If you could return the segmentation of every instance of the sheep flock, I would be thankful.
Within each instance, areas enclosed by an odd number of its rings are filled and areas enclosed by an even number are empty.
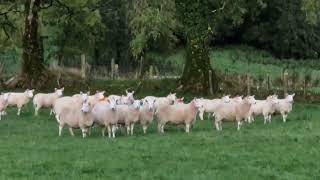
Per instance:
[[[270,95],[263,100],[256,100],[254,96],[236,96],[231,98],[229,95],[216,99],[194,98],[190,103],[184,103],[183,98],[177,98],[175,93],[171,93],[165,97],[146,96],[142,99],[138,100],[134,98],[134,91],[130,92],[126,91],[126,95],[113,95],[105,96],[105,91],[98,91],[92,95],[88,92],[85,93],[81,92],[72,96],[63,96],[64,88],[55,88],[54,92],[50,93],[38,93],[34,95],[34,90],[27,89],[23,92],[9,92],[0,94],[0,121],[2,116],[6,114],[6,108],[10,106],[17,107],[17,115],[20,116],[22,108],[32,100],[34,108],[34,115],[37,116],[40,109],[47,108],[51,109],[50,114],[55,116],[58,126],[58,133],[60,137],[64,127],[68,127],[71,135],[74,136],[73,129],[81,129],[83,138],[91,134],[91,128],[96,127],[101,128],[101,133],[104,137],[106,129],[110,138],[115,138],[117,131],[124,126],[128,135],[133,135],[135,126],[140,125],[145,135],[150,124],[156,119],[159,133],[164,133],[165,125],[181,125],[185,126],[185,132],[188,133],[195,123],[198,115],[201,121],[204,119],[204,114],[213,119],[216,130],[221,131],[223,122],[235,122],[239,131],[243,123],[252,123],[257,116],[262,116],[264,119],[264,123],[271,123],[272,115],[280,114],[285,123],[288,115],[292,110],[293,100],[295,94],[286,94],[284,99],[278,99],[278,95]]]

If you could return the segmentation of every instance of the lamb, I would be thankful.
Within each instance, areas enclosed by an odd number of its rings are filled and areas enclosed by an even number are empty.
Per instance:
[[[33,103],[35,110],[35,115],[39,115],[38,114],[39,109],[43,107],[52,109],[51,110],[50,113],[50,115],[52,115],[53,109],[53,105],[56,100],[63,95],[64,88],[59,89],[55,88],[55,91],[52,93],[44,94],[46,93],[39,93],[35,95],[33,99]]]
[[[237,130],[240,130],[240,128],[242,124],[242,120],[246,119],[248,116],[249,111],[251,107],[251,105],[256,103],[254,96],[247,96],[240,102],[234,102],[226,103],[219,107],[215,113],[215,123],[216,129],[221,131],[222,129],[222,122],[223,120],[228,121],[236,121],[237,123]]]
[[[266,100],[256,100],[256,104],[253,104],[250,109],[248,117],[248,122],[250,123],[254,121],[254,116],[263,115],[264,119],[264,124],[266,124],[267,120],[270,124],[271,122],[271,115],[275,112],[276,104],[280,103],[279,102],[277,95],[271,95],[267,97]]]
[[[8,104],[8,99],[10,95],[10,93],[3,93],[5,94],[1,94],[0,97],[0,119],[1,121],[1,116],[5,113],[3,113],[5,110]]]
[[[279,99],[279,102],[280,103],[276,104],[275,109],[275,113],[280,113],[282,116],[284,124],[285,123],[289,112],[290,113],[292,110],[292,106],[294,101],[293,99],[295,95],[295,93],[290,95],[288,94],[287,93],[284,99]]]
[[[146,97],[142,100],[147,100],[151,102],[155,100],[156,100],[155,103],[155,109],[159,108],[161,106],[171,105],[174,104],[177,98],[176,97],[176,93],[169,93],[169,95],[165,97],[161,97],[149,96]]]
[[[141,101],[137,100],[135,100],[133,104],[129,105],[118,105],[116,106],[116,110],[117,124],[121,125],[125,125],[125,126],[127,130],[127,135],[131,134],[132,135],[133,135],[134,125],[139,121],[140,109],[141,104],[140,106]]]
[[[203,105],[202,100],[194,98],[190,103],[186,104],[177,104],[165,106],[160,106],[157,111],[158,123],[158,130],[160,133],[164,133],[164,126],[168,123],[176,125],[185,124],[185,129],[186,133],[190,133],[190,127],[194,124],[196,120],[196,116],[199,110],[199,109],[203,107]]]
[[[113,101],[117,102],[118,105],[125,104],[129,105],[132,104],[133,104],[134,100],[133,94],[134,96],[134,91],[130,92],[129,93],[126,89],[126,96],[122,95],[123,96],[114,95],[110,95],[109,94],[108,99],[112,99]]]
[[[156,100],[155,99],[152,101],[148,101],[147,99],[143,101],[143,104],[140,109],[139,120],[139,122],[142,126],[144,134],[146,134],[147,129],[150,124],[152,123],[154,116],[154,105]],[[180,101],[179,103],[181,103]]]
[[[64,109],[70,109],[74,107],[81,107],[81,105],[83,102],[88,100],[88,93],[83,93],[81,91],[79,95],[75,95],[71,97],[69,96],[62,97],[57,99],[54,104],[53,107],[53,111],[55,115],[56,119],[58,122],[60,121],[59,118],[60,115]]]
[[[76,106],[74,106],[68,109],[63,109],[61,113],[59,115],[59,136],[63,135],[62,134],[62,130],[64,126],[68,126],[71,136],[74,136],[73,129],[74,128],[79,128],[82,130],[82,134],[83,138],[85,138],[89,129],[93,124],[93,117],[91,111],[91,106],[88,100],[84,100],[80,108]]]
[[[94,123],[101,127],[102,129],[102,135],[104,138],[106,128],[108,128],[108,135],[110,139],[112,133],[112,137],[115,138],[115,133],[117,128],[117,124],[118,120],[117,119],[116,106],[116,102],[112,100],[111,99],[109,103],[105,102],[98,102],[94,107],[92,110],[92,112],[94,119]]]
[[[18,109],[17,115],[20,116],[21,110],[22,107],[28,103],[33,96],[34,89],[30,90],[28,89],[24,91],[26,92],[20,93],[10,93],[10,95],[8,101],[8,106],[16,106]]]
[[[203,108],[201,110],[200,108],[199,116],[201,120],[205,119],[203,117],[204,112],[205,112],[209,113],[209,117],[211,112],[213,117],[214,115],[214,114],[218,107],[220,107],[222,103],[228,103],[232,100],[230,100],[230,95],[226,95],[228,96],[224,96],[220,99],[211,99],[213,100],[207,99],[199,99],[201,100],[203,104]]]

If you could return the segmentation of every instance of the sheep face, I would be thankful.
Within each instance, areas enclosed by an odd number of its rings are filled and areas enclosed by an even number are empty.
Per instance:
[[[61,97],[63,95],[64,87],[60,89],[55,88],[55,92],[57,96]]]
[[[169,100],[171,105],[175,103],[174,102],[176,101],[176,93],[170,93],[167,97]]]
[[[90,103],[86,100],[86,102],[85,100],[82,104],[81,111],[84,113],[89,113],[91,109]]]
[[[154,101],[150,100],[148,102],[147,98],[144,102],[144,105],[147,106],[149,111],[152,112],[154,108],[154,106],[156,99],[152,100]]]
[[[27,97],[32,98],[33,96],[34,89],[30,90],[28,88],[25,92],[27,96]]]

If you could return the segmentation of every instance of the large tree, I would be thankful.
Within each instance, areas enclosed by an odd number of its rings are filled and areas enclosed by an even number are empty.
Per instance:
[[[209,87],[211,83],[213,91],[217,89],[217,79],[210,63],[209,54],[209,46],[208,41],[210,37],[215,35],[215,31],[219,24],[225,21],[230,21],[235,25],[242,23],[242,16],[246,13],[246,9],[244,7],[245,3],[241,0],[237,1],[229,0],[200,0],[196,1],[192,0],[176,0],[176,6],[179,19],[182,23],[187,43],[186,61],[183,73],[180,81],[181,85],[181,88],[187,91],[199,92],[205,95],[210,93]]]
[[[38,86],[38,84],[42,79],[44,75],[44,70],[41,47],[40,44],[40,38],[38,30],[38,26],[39,22],[38,16],[40,9],[41,0],[26,0],[24,4],[25,14],[25,28],[23,38],[22,72],[23,81],[25,86],[32,87]]]

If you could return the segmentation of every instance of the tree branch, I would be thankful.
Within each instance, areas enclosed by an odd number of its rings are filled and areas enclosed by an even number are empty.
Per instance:
[[[53,5],[53,0],[50,0],[50,1],[49,5],[41,7],[39,8],[42,9],[47,9]]]
[[[6,15],[5,16],[10,13],[13,12],[11,13],[15,13],[22,12],[14,8],[15,6],[16,5],[12,5],[12,6],[8,8],[8,10],[4,12],[0,12],[0,16]]]
[[[226,2],[224,0],[222,7],[219,8],[212,11],[212,13],[216,13],[215,12],[223,10],[226,4]]]

